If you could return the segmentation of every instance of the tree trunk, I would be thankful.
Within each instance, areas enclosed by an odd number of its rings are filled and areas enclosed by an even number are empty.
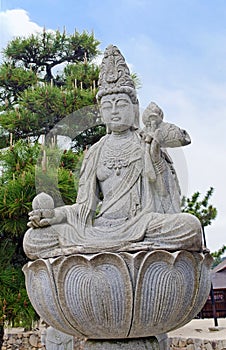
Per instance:
[[[0,323],[0,350],[2,348],[3,344],[4,331],[4,327],[3,324]]]

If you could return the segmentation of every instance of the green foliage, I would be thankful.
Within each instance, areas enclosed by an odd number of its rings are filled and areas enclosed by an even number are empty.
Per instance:
[[[106,133],[106,126],[102,124],[96,126],[94,126],[85,130],[77,136],[76,137],[74,140],[74,146],[76,150],[85,150],[87,146],[90,146],[95,143],[99,141],[101,137],[105,135]]]
[[[3,167],[3,173],[1,177],[1,182],[8,180],[14,179],[21,175],[21,172],[23,175],[25,171],[30,170],[34,167],[37,161],[40,151],[40,145],[37,143],[31,143],[24,140],[19,140],[16,144],[5,150],[0,153],[0,160]]]
[[[81,164],[81,160],[84,156],[80,153],[75,153],[70,150],[61,152],[57,147],[42,147],[42,154],[36,167],[36,188],[39,193],[44,192],[50,195],[54,200],[55,206],[74,204],[77,196],[79,173]]]
[[[25,172],[18,176],[14,179],[8,181],[0,186],[0,219],[1,231],[4,232],[4,235],[10,237],[17,236],[22,236],[26,229],[27,220],[28,216],[28,212],[31,211],[31,202],[35,195],[34,176],[34,171],[33,169],[29,172]]]
[[[3,128],[8,130],[8,132],[13,133],[14,140],[18,140],[25,137],[36,137],[36,139],[41,135],[49,133],[52,128],[66,116],[76,110],[88,105],[93,105],[95,97],[91,91],[75,89],[67,90],[64,91],[55,86],[49,85],[44,86],[36,86],[35,89],[31,88],[26,90],[21,96],[20,106],[12,109],[0,115],[0,124]]]
[[[141,88],[142,84],[141,86],[141,81],[139,77],[136,73],[131,73],[131,77],[133,81],[136,88],[137,89]]]
[[[210,187],[203,199],[199,200],[200,198],[200,192],[196,192],[192,195],[191,199],[183,197],[181,207],[182,207],[182,211],[185,212],[195,215],[200,221],[202,226],[203,232],[204,245],[206,248],[206,243],[205,232],[204,228],[209,225],[211,225],[212,221],[216,218],[217,214],[217,209],[211,204],[209,204],[209,201],[213,193],[214,189]],[[214,261],[212,267],[214,267],[219,264],[222,260],[222,256],[225,252],[226,251],[226,247],[225,245],[217,251],[212,253],[211,254],[214,259]]]
[[[38,319],[38,316],[31,305],[24,287],[24,277],[21,269],[17,268],[8,267],[0,273],[0,282],[2,287],[0,294],[0,319],[6,325],[10,325],[13,327],[27,327],[31,328],[32,324],[34,320]]]
[[[24,141],[19,141],[18,143],[0,154],[0,160],[3,167],[3,173],[0,179],[0,229],[3,234],[8,237],[22,236],[26,229],[27,215],[31,208],[31,202],[35,194],[35,185],[34,181],[35,177],[35,165],[39,152],[39,145],[32,145]]]
[[[0,230],[8,237],[22,237],[25,232],[28,218],[28,212],[31,211],[31,203],[36,194],[37,186],[40,191],[46,192],[53,196],[56,206],[61,198],[65,204],[72,204],[76,200],[78,181],[78,177],[75,177],[73,172],[76,171],[77,164],[82,156],[71,151],[65,151],[61,160],[62,152],[57,148],[47,148],[47,154],[46,165],[42,165],[42,156],[39,168],[36,165],[43,151],[42,146],[37,143],[33,144],[20,139],[15,145],[3,152],[0,156],[4,169],[0,184]]]
[[[26,38],[19,37],[11,41],[4,51],[5,58],[5,62],[0,68],[0,112],[0,125],[3,131],[0,135],[0,146],[7,142],[8,146],[9,133],[13,133],[13,139],[17,141],[21,138],[34,137],[37,139],[41,134],[47,135],[53,127],[68,115],[88,105],[92,105],[96,103],[95,97],[99,68],[90,62],[98,53],[97,47],[99,43],[94,37],[93,33],[82,32],[81,34],[77,32],[71,35],[57,31],[53,32],[48,32],[44,30],[43,32]],[[60,70],[56,73],[52,70],[58,68],[59,65]]]
[[[73,87],[81,87],[84,89],[95,89],[97,86],[99,74],[99,67],[93,64],[89,64],[88,62],[84,63],[79,62],[75,65],[71,64],[66,66],[64,70],[64,72],[66,79],[67,86],[70,88]]]
[[[21,267],[12,264],[15,253],[16,255],[15,241],[8,239],[4,241],[1,237],[0,244],[0,261],[1,265],[0,278],[1,289],[0,290],[0,324],[5,325],[10,325],[14,327],[21,327],[25,326],[31,328],[32,324],[34,320],[38,319],[38,316],[31,305],[31,304],[27,295],[24,283],[24,276],[22,272]],[[7,256],[5,253],[7,250]]]
[[[17,67],[9,62],[4,62],[0,68],[0,100],[1,104],[0,111],[7,109],[13,105],[18,99],[22,92],[37,82],[37,77],[32,70],[25,70],[21,67]]]
[[[65,31],[62,33],[58,30],[54,32],[44,31],[26,38],[17,37],[9,43],[4,52],[6,59],[11,59],[12,63],[22,65],[27,69],[31,69],[36,73],[40,73],[44,71],[45,75],[44,80],[49,81],[53,79],[52,68],[64,62],[77,62],[85,60],[83,59],[90,60],[95,57],[98,53],[97,47],[99,43],[94,37],[94,33],[90,34],[84,31],[81,34],[76,31],[71,35],[67,35]]]
[[[212,196],[214,189],[210,187],[203,199],[199,200],[200,198],[200,192],[196,192],[192,195],[191,199],[183,197],[181,207],[182,207],[182,211],[188,213],[195,215],[200,221],[203,228],[204,227],[210,225],[217,215],[217,209],[211,204],[209,204],[210,197]]]
[[[222,260],[222,256],[226,251],[226,245],[223,245],[221,249],[220,247],[220,249],[216,251],[211,254],[213,256],[214,260],[214,262],[213,267],[217,266]]]
[[[32,200],[38,192],[43,191],[53,196],[56,206],[64,204],[72,204],[76,201],[78,182],[78,175],[83,155],[70,151],[60,151],[53,141],[57,134],[69,129],[72,136],[78,135],[79,139],[75,140],[76,148],[80,150],[86,147],[85,141],[89,145],[98,138],[99,128],[90,129],[82,134],[82,131],[91,125],[96,125],[92,118],[97,119],[98,112],[89,108],[86,112],[83,107],[96,104],[95,91],[98,77],[99,69],[90,62],[98,53],[99,42],[95,39],[93,34],[85,32],[68,35],[64,32],[48,32],[44,30],[41,34],[32,35],[27,38],[16,38],[9,43],[4,51],[5,62],[0,66],[0,148],[5,149],[0,152],[1,171],[0,176],[0,264],[1,268],[0,275],[1,288],[0,293],[0,328],[4,323],[13,326],[31,326],[32,322],[37,316],[28,299],[21,269],[27,260],[22,247],[23,236],[27,229],[28,213],[32,207]],[[69,125],[64,122],[67,116],[74,113],[78,111],[75,124]],[[39,135],[46,135],[46,146],[38,144]],[[55,74],[57,68],[61,69]]]
[[[37,316],[29,301],[26,291],[24,277],[21,268],[27,260],[23,252],[22,245],[23,236],[27,229],[28,213],[32,208],[32,201],[36,194],[37,188],[53,195],[56,205],[61,204],[62,200],[65,204],[73,204],[76,198],[78,183],[78,174],[83,155],[81,154],[76,154],[71,151],[61,151],[56,147],[50,148],[46,148],[37,143],[31,143],[24,140],[21,140],[0,154],[0,161],[4,168],[3,174],[0,179],[0,267],[1,265],[0,278],[1,287],[0,294],[0,324],[9,324],[12,326],[23,326],[30,327]]]

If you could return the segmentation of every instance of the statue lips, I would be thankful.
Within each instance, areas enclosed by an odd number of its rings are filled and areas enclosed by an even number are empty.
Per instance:
[[[122,119],[119,117],[115,116],[110,119],[113,121],[120,121]]]

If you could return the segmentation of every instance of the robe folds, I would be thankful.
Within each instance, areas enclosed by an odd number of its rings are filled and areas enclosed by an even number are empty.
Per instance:
[[[135,251],[143,248],[147,250],[162,249],[173,251],[184,249],[192,251],[202,251],[202,236],[200,223],[196,217],[180,212],[180,194],[176,175],[171,161],[166,152],[162,151],[161,156],[162,167],[161,172],[156,174],[155,180],[149,178],[146,162],[152,162],[146,145],[142,140],[138,133],[134,131],[133,140],[133,146],[120,185],[116,187],[112,183],[112,188],[100,205],[100,189],[97,176],[101,153],[110,135],[105,136],[88,150],[82,165],[77,200],[73,206],[65,206],[61,208],[67,218],[66,222],[44,228],[28,229],[24,247],[32,258],[49,256],[51,250],[51,256],[58,254],[66,254],[79,252],[120,251]],[[128,215],[114,218],[114,212],[118,210],[123,212],[125,205]]]

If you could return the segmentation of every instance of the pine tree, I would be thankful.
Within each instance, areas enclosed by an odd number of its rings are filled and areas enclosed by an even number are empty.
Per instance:
[[[209,201],[212,195],[214,190],[212,186],[210,188],[205,195],[203,199],[199,200],[200,196],[200,192],[196,192],[192,195],[191,199],[183,197],[182,202],[182,211],[185,212],[195,215],[199,220],[201,224],[202,228],[203,237],[204,245],[205,249],[207,247],[206,240],[205,231],[205,227],[211,225],[212,221],[216,218],[217,214],[217,209],[211,204],[209,204]],[[217,314],[216,313],[214,294],[213,284],[211,283],[210,295],[212,303],[212,307],[214,322],[215,326],[218,326]]]
[[[44,31],[40,34],[32,35],[27,38],[18,37],[10,42],[4,51],[4,62],[0,67],[0,146],[1,150],[0,157],[0,263],[2,269],[0,276],[1,287],[0,294],[0,334],[5,322],[17,326],[23,321],[23,325],[30,326],[37,315],[30,304],[27,296],[21,267],[27,262],[22,246],[23,236],[27,229],[28,213],[31,209],[31,203],[38,191],[44,191],[53,196],[56,206],[63,204],[71,204],[75,202],[77,193],[79,166],[80,167],[83,155],[79,151],[99,138],[103,129],[99,123],[95,97],[99,68],[91,62],[98,53],[98,42],[93,35],[86,32],[69,35],[65,33]],[[66,127],[70,135],[79,137],[74,142],[75,153],[71,150],[60,150],[57,145],[56,138],[57,134],[64,132]],[[75,120],[79,122],[69,126],[63,122],[67,116],[77,112]],[[94,128],[89,127],[83,131],[82,126],[98,125]],[[45,136],[45,142],[39,143],[41,134]],[[95,105],[85,114],[86,106]],[[56,71],[60,64],[62,68]]]
[[[39,191],[45,191],[54,197],[56,206],[61,204],[60,200],[67,204],[73,204],[76,198],[78,185],[78,174],[82,159],[82,154],[69,151],[60,152],[57,147],[49,148],[45,150],[44,146],[37,143],[31,143],[26,140],[21,140],[9,148],[1,152],[0,156],[0,160],[3,167],[3,172],[0,178],[0,265],[1,267],[0,278],[1,287],[0,292],[0,332],[6,322],[12,326],[22,326],[31,327],[33,322],[37,316],[31,305],[27,296],[24,282],[24,278],[21,268],[28,261],[23,251],[22,245],[24,233],[27,231],[28,214],[32,209],[31,205],[33,199],[37,193],[37,186],[39,186]],[[43,161],[43,152],[46,152],[46,165]],[[58,166],[56,170],[56,160],[60,159]]]
[[[48,32],[44,30],[41,34],[32,35],[27,38],[18,37],[10,42],[4,51],[4,57],[5,61],[0,67],[0,124],[2,129],[0,135],[0,146],[4,147],[9,144],[9,134],[12,133],[15,141],[20,139],[29,137],[33,139],[38,139],[42,134],[47,135],[54,126],[61,121],[68,115],[87,106],[92,106],[96,104],[95,98],[99,69],[96,65],[92,63],[92,60],[99,52],[97,48],[99,43],[95,38],[93,34],[89,34],[85,31],[79,35],[78,31],[71,35],[67,35],[66,32]],[[93,119],[90,126],[98,124],[96,113],[93,113]],[[94,128],[94,135],[98,132]]]
[[[197,191],[192,195],[191,199],[189,198],[183,197],[181,206],[183,212],[189,213],[194,215],[198,218],[201,223],[201,224],[203,231],[204,244],[206,248],[206,240],[204,228],[207,226],[211,225],[212,221],[216,218],[217,214],[217,209],[211,204],[209,204],[209,201],[213,193],[214,189],[210,187],[203,199],[200,200],[200,197],[201,193]]]

